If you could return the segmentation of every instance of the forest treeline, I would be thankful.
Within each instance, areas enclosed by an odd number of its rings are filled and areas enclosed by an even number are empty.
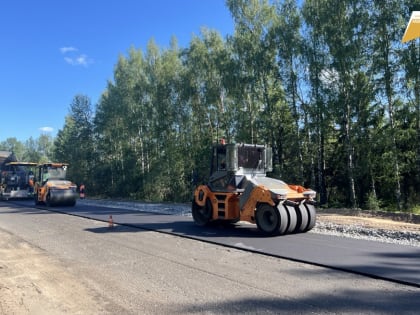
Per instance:
[[[151,39],[145,51],[131,46],[126,55],[120,55],[115,65],[113,79],[108,82],[100,99],[93,109],[89,96],[81,94],[74,97],[64,126],[53,140],[49,158],[70,163],[70,175],[75,182],[84,183],[91,194],[154,201],[190,201],[194,182],[205,182],[208,176],[210,145],[223,137],[229,142],[267,144],[273,148],[273,172],[269,175],[290,183],[304,185],[317,191],[319,204],[330,207],[341,206],[370,209],[385,208],[412,211],[420,204],[420,43],[418,39],[405,43],[401,41],[414,4],[419,5],[420,1],[396,0],[309,0],[305,1],[227,0],[226,5],[230,11],[235,25],[234,33],[223,38],[216,30],[202,29],[200,35],[192,37],[188,47],[179,47],[175,36],[167,47],[161,48]]]

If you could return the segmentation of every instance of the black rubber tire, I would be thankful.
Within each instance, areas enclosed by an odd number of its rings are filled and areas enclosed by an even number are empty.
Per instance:
[[[257,208],[255,216],[256,222],[258,228],[263,234],[268,235],[275,235],[280,234],[279,229],[281,225],[281,216],[279,212],[276,208],[271,206],[268,204],[262,204]]]
[[[306,231],[309,223],[309,213],[307,209],[303,203],[299,204],[301,205],[295,207],[297,216],[297,223],[295,231],[295,233],[301,233]]]
[[[278,204],[277,208],[279,212],[281,221],[280,223],[279,230],[279,234],[282,235],[286,233],[289,225],[289,216],[287,211],[283,205],[282,203]]]
[[[316,210],[315,206],[311,204],[306,203],[304,204],[308,212],[308,225],[305,231],[305,232],[310,230],[315,226],[316,222]]]
[[[47,194],[45,203],[47,207],[50,207],[52,205],[51,202],[50,195],[48,192]]]
[[[288,225],[286,233],[294,233],[297,225],[297,216],[295,208],[292,206],[290,206],[283,204],[287,212],[288,216]]]
[[[195,199],[192,203],[192,215],[195,223],[199,226],[205,226],[209,224],[211,220],[212,216],[212,205],[210,200],[206,198],[205,206],[199,206],[195,201]]]
[[[36,194],[35,193],[34,198],[35,205],[40,205],[41,204],[38,200],[38,194]]]

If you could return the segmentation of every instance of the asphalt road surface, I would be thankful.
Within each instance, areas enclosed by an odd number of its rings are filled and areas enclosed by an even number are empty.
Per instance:
[[[322,266],[344,270],[388,280],[391,280],[420,287],[420,247],[405,246],[358,239],[344,238],[335,236],[307,233],[273,237],[263,237],[257,230],[255,225],[244,224],[237,226],[218,225],[204,228],[196,226],[193,222],[191,217],[168,215],[159,215],[135,211],[127,209],[120,209],[83,205],[74,207],[52,208],[55,210],[79,216],[107,221],[111,214],[114,222],[126,225],[176,234],[182,236],[236,248],[241,248],[282,258],[287,258],[302,262],[308,262]]]
[[[91,308],[86,307],[78,313],[88,314],[312,314],[417,314],[420,307],[420,288],[377,279],[257,253],[266,250],[258,244],[285,243],[282,256],[286,256],[286,250],[293,252],[304,252],[311,242],[320,248],[325,247],[347,248],[350,256],[353,244],[339,244],[343,239],[326,241],[322,238],[313,240],[313,235],[297,235],[278,238],[263,238],[250,227],[236,228],[217,227],[203,230],[191,224],[190,218],[180,217],[181,222],[175,222],[176,217],[137,213],[121,209],[94,208],[79,205],[65,210],[81,216],[98,216],[103,222],[25,206],[17,206],[11,203],[0,202],[0,230],[28,244],[31,250],[37,250],[37,257],[46,256],[58,261],[61,268],[56,281],[65,275],[79,280],[77,285],[72,282],[68,295],[63,295],[61,299],[82,298],[78,292],[83,288],[85,298],[95,302]],[[115,223],[129,221],[133,216],[144,229],[119,225],[109,228],[107,221],[111,213]],[[9,282],[5,286],[0,277],[0,314],[3,303],[3,292],[9,292],[13,287]],[[13,270],[14,266],[0,256],[0,271]],[[153,227],[188,236],[184,237],[151,231]],[[41,275],[31,280],[36,285],[39,296],[45,293],[39,283]],[[393,265],[392,258],[399,255],[390,251],[388,256],[379,257],[378,262],[390,257],[389,266]],[[194,238],[212,238],[214,243],[198,241]],[[419,270],[414,257],[410,268]],[[230,246],[218,246],[217,242],[227,242]],[[8,281],[18,281],[20,277],[9,277]],[[252,251],[233,248],[232,245]],[[25,303],[25,294],[19,302]],[[19,265],[23,263],[15,260],[14,264]],[[71,313],[78,312],[73,308]],[[299,251],[296,246],[303,247]],[[72,286],[75,292],[71,293]]]

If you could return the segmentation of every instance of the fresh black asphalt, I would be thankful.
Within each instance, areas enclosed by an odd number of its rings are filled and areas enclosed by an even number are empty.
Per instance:
[[[151,230],[168,233],[221,245],[243,249],[263,254],[317,265],[347,271],[380,279],[388,280],[417,287],[420,287],[420,247],[409,246],[310,233],[297,234],[273,237],[267,237],[260,234],[255,225],[248,224],[230,225],[218,224],[208,227],[200,227],[195,225],[191,217],[140,212],[126,209],[101,207],[88,205],[77,205],[73,207],[52,207],[47,210],[108,222],[111,215],[114,224],[114,228],[106,227],[92,227],[89,231],[95,233],[123,233],[128,230],[125,226],[136,227],[138,231]],[[25,206],[30,205],[26,201]]]

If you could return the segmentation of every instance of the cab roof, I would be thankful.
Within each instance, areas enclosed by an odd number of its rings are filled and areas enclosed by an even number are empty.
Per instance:
[[[49,163],[44,163],[37,165],[40,167],[48,166],[53,167],[58,167],[67,166],[70,164],[66,163],[62,163],[48,162]]]
[[[11,162],[4,164],[7,166],[37,166],[38,164],[39,163],[31,162]]]

